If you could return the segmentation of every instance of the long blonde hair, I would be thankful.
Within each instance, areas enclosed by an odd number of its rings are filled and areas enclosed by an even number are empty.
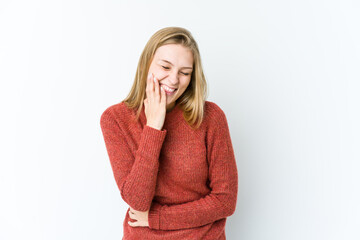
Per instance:
[[[130,108],[137,109],[136,119],[138,119],[142,110],[145,95],[147,75],[156,50],[161,46],[167,44],[180,44],[190,49],[193,54],[193,69],[190,82],[187,88],[181,96],[176,100],[176,104],[179,104],[179,108],[183,110],[183,117],[191,128],[195,129],[199,127],[203,121],[205,108],[205,101],[207,98],[207,83],[203,72],[199,50],[196,42],[191,34],[187,29],[179,27],[166,27],[153,34],[147,43],[141,55],[139,60],[133,85],[127,97],[122,101]]]

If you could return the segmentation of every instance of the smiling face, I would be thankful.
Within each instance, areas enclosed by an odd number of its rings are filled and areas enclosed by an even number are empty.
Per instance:
[[[192,51],[188,48],[180,44],[167,44],[158,48],[155,53],[152,61],[149,68],[149,73],[153,73],[158,80],[161,87],[162,85],[166,93],[166,97],[167,101],[166,106],[167,110],[171,110],[175,105],[175,101],[181,96],[188,86],[190,82],[191,78],[191,74],[193,69],[193,55]],[[175,89],[175,91],[171,92],[172,89]],[[166,88],[165,86],[169,87],[170,89]]]

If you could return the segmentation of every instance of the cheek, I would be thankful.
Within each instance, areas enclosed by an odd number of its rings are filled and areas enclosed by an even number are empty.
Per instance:
[[[189,87],[189,83],[191,82],[187,81],[186,82],[182,84],[180,88],[181,88],[180,91],[183,92]]]
[[[156,73],[157,74],[160,72],[157,66],[153,65],[151,67],[150,65],[149,72],[149,73],[153,73],[156,77]]]
[[[153,73],[155,77],[156,76],[159,79],[161,79],[165,77],[166,73],[164,70],[158,67],[153,67],[149,69],[149,73]]]
[[[191,78],[187,79],[182,83],[184,84],[182,84],[185,89],[189,86],[191,79],[189,79]]]

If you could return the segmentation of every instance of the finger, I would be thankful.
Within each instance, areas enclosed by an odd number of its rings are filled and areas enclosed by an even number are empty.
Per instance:
[[[150,102],[152,98],[153,98],[154,92],[154,84],[155,86],[154,81],[155,76],[151,73],[150,84],[149,83],[150,90],[149,88],[150,92],[149,94],[150,100],[149,98]]]
[[[149,73],[147,78],[146,87],[146,94],[147,92],[146,96],[148,97],[149,93],[150,93],[151,85],[152,77],[152,73]]]
[[[161,103],[166,105],[166,94],[164,89],[162,88],[164,87],[160,87],[161,89]]]
[[[135,218],[135,210],[134,209],[130,207],[129,211],[129,215],[131,218]]]
[[[133,227],[136,227],[137,226],[137,222],[134,222],[128,221],[128,224]]]
[[[151,75],[149,72],[148,75],[146,79],[146,89],[149,85],[150,81],[149,82]]]
[[[159,91],[160,91],[159,88],[159,84],[158,79],[154,77],[155,92],[155,96],[159,102],[160,98]]]

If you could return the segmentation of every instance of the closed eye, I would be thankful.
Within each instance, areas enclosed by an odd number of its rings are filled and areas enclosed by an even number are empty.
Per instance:
[[[184,75],[187,76],[189,75],[189,73],[180,72]],[[170,68],[168,67],[163,66],[161,67],[167,70]]]

